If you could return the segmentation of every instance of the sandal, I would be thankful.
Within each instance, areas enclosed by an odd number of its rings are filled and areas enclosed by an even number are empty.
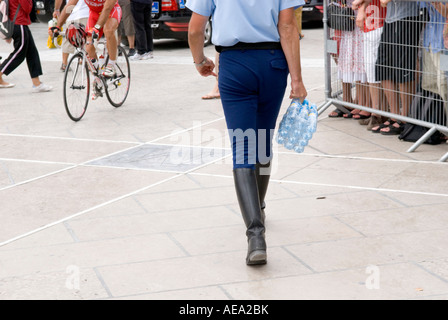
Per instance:
[[[352,110],[351,111],[351,112],[347,114],[346,115],[345,113],[343,117],[347,119],[352,118],[356,115],[358,115],[361,111],[362,110],[354,109]]]
[[[65,72],[67,65],[63,63],[62,62],[60,69],[62,72]]]
[[[370,112],[368,115],[366,115],[361,113],[362,111],[358,113],[353,116],[353,119],[360,120],[365,119],[369,119],[371,116]]]
[[[338,109],[336,109],[332,111],[328,116],[328,117],[333,118],[343,117],[344,114],[345,113]]]
[[[390,125],[380,130],[380,133],[383,135],[398,135],[402,133],[403,129],[403,123],[399,121],[392,121]],[[398,127],[396,126],[397,124],[398,126]],[[387,130],[384,130],[385,129]]]
[[[371,129],[373,128],[381,125],[381,117],[373,116],[369,119],[369,121],[366,128],[369,131],[373,130]]]
[[[391,124],[391,120],[386,120],[385,122],[373,127],[372,127],[371,131],[374,133],[380,133],[380,130],[384,128],[389,126]]]

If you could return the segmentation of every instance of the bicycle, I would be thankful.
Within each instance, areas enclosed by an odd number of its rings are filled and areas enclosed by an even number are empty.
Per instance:
[[[99,60],[100,62],[98,70],[94,66],[85,49],[86,39],[84,39],[83,44],[77,47],[77,51],[70,59],[68,63],[64,74],[63,91],[64,103],[66,111],[71,120],[78,121],[82,119],[86,112],[90,98],[90,74],[94,77],[94,82],[92,86],[95,91],[97,96],[102,97],[104,92],[110,104],[117,108],[123,105],[129,93],[131,76],[129,59],[125,49],[118,45],[118,54],[115,67],[116,71],[115,76],[111,78],[103,76],[100,71],[108,64],[109,58],[106,45],[106,41],[104,38],[95,40],[97,51],[99,46],[103,46]],[[101,57],[104,57],[104,61],[102,61]]]

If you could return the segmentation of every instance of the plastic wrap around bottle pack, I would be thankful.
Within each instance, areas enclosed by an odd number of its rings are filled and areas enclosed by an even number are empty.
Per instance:
[[[305,99],[302,104],[298,99],[293,99],[281,121],[278,129],[276,142],[282,145],[289,150],[293,150],[298,153],[302,153],[315,132],[317,128],[317,109],[315,104],[310,104],[308,100]]]

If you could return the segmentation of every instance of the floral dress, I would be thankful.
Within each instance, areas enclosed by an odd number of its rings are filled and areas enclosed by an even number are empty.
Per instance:
[[[340,48],[338,60],[338,79],[339,79],[346,83],[360,82],[365,83],[367,79],[364,67],[363,50],[363,32],[356,25],[354,31],[341,31],[341,35]],[[347,5],[351,6],[353,0],[347,0]]]

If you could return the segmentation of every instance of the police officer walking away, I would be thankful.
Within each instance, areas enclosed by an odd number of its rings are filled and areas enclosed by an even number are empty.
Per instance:
[[[304,5],[304,0],[188,0],[186,6],[193,11],[189,26],[189,43],[194,62],[198,72],[203,76],[214,75],[214,62],[204,55],[204,31],[206,23],[211,15],[213,31],[212,41],[220,55],[219,64],[219,90],[231,141],[233,156],[233,176],[239,206],[247,229],[248,251],[246,261],[248,265],[266,264],[267,260],[265,233],[264,201],[269,181],[272,156],[272,139],[277,119],[287,85],[288,72],[291,78],[291,87],[290,98],[305,99],[307,93],[302,80],[300,57],[300,45],[298,29],[293,9]]]

